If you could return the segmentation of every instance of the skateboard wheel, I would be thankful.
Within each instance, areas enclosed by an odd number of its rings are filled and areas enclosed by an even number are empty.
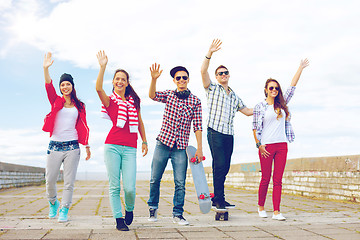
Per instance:
[[[210,193],[210,198],[214,198],[214,193]]]
[[[196,162],[196,158],[194,157],[195,158],[191,158],[191,161],[192,163]]]
[[[203,156],[203,160],[205,160],[205,156]]]
[[[205,195],[203,194],[202,194],[198,197],[203,200],[204,198],[205,200]]]

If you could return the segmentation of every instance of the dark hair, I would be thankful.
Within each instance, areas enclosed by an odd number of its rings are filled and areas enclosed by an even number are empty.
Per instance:
[[[279,88],[278,93],[274,100],[274,109],[278,116],[277,115],[277,119],[282,117],[281,114],[282,116],[280,109],[282,109],[284,110],[286,114],[286,118],[288,118],[289,114],[289,111],[285,101],[283,95],[280,85],[277,80],[270,78],[266,81],[264,92],[266,97],[267,97],[267,95],[266,91],[267,87],[270,82],[274,82],[277,83]]]
[[[78,99],[76,92],[75,87],[72,81],[66,80],[62,80],[65,81],[69,81],[71,83],[72,87],[72,91],[70,95],[71,97],[71,99],[74,103],[76,107],[79,111],[84,109],[85,105],[82,101]],[[64,94],[61,91],[60,89],[61,94]],[[61,86],[61,81],[60,84]]]
[[[140,99],[139,97],[131,85],[129,81],[129,75],[125,70],[121,69],[117,69],[114,74],[113,80],[114,79],[117,73],[120,72],[124,73],[126,75],[127,79],[128,85],[125,90],[125,97],[127,101],[129,100],[129,96],[131,96],[134,100],[134,104],[136,109],[139,110],[140,108]]]
[[[215,73],[216,76],[218,70],[221,68],[226,68],[224,69],[228,70],[227,67],[223,66],[225,65],[220,65],[220,66],[216,68]]]

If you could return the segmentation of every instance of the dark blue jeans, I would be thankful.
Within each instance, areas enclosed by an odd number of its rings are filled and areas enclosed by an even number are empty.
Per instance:
[[[226,175],[228,174],[230,167],[233,150],[234,139],[232,135],[223,134],[212,129],[208,127],[207,136],[209,145],[213,161],[212,163],[213,175],[214,197],[212,200],[215,202],[220,202],[220,203],[225,201],[224,187],[224,183],[226,179]]]

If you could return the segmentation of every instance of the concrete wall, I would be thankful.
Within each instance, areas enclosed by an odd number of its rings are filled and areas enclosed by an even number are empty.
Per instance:
[[[353,155],[349,156],[327,157],[310,158],[288,159],[283,178],[283,193],[314,197],[326,199],[341,200],[356,202],[360,202],[360,155]],[[257,191],[261,177],[260,163],[249,163],[232,165],[226,181],[226,185],[243,189]],[[209,185],[212,185],[212,169],[208,166],[205,170]],[[171,181],[173,179],[171,171],[167,171],[164,180]],[[187,182],[192,183],[191,171],[188,170]],[[269,191],[272,192],[272,182],[270,182]]]
[[[31,185],[36,185],[44,183],[45,179],[45,169],[43,168],[35,167],[20,165],[6,163],[0,162],[0,189],[15,187],[19,187]],[[62,173],[60,173],[58,181],[63,179]]]

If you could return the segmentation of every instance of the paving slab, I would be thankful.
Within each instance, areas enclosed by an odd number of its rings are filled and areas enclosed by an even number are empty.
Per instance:
[[[172,205],[174,186],[172,182],[161,182],[161,192],[157,222],[149,222],[147,201],[149,196],[149,181],[138,181],[133,223],[129,226],[130,232],[120,232],[115,229],[115,220],[113,219],[108,195],[108,183],[104,181],[76,181],[72,206],[69,211],[69,221],[65,223],[58,223],[56,219],[47,219],[48,205],[44,185],[9,189],[0,191],[0,239],[138,239],[244,239],[287,239],[292,240],[343,239],[360,239],[360,203],[330,201],[283,194],[281,208],[282,213],[287,217],[286,221],[276,221],[271,219],[271,193],[267,197],[265,207],[268,211],[268,218],[259,218],[257,212],[257,193],[229,187],[225,189],[227,201],[235,204],[237,208],[229,210],[229,221],[215,221],[215,213],[212,209],[209,214],[202,214],[199,209],[194,186],[190,184],[186,184],[186,196],[184,210],[184,217],[190,222],[189,226],[181,226],[172,222]],[[59,199],[61,198],[63,184],[58,184]]]

